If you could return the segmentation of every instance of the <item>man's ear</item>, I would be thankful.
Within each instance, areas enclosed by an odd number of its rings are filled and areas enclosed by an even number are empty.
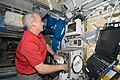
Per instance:
[[[36,27],[36,22],[31,22],[31,24],[29,25]]]

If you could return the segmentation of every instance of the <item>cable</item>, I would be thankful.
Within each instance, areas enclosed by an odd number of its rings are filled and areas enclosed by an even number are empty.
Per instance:
[[[110,18],[106,26],[108,26],[111,21],[113,15],[115,11],[115,8],[116,6],[119,1],[120,0],[116,0],[115,6],[113,8],[113,12],[110,16]]]

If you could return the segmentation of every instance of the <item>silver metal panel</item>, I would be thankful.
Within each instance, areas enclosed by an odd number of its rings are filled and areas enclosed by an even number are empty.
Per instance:
[[[80,78],[82,75],[82,70],[83,62],[84,54],[83,49],[73,49],[73,47],[70,51],[70,49],[66,50],[60,50],[59,49],[58,54],[63,57],[64,61],[64,63],[68,64],[68,72],[66,73],[63,72],[62,74],[61,72],[59,76],[62,76],[58,78],[60,79],[58,80],[67,80],[65,79],[72,80],[76,80],[80,79]],[[75,59],[76,61],[76,57],[77,59],[79,56],[79,60],[77,61],[77,65],[76,63]],[[74,60],[75,62],[76,65],[74,65]],[[66,78],[65,76],[66,74]],[[63,78],[64,76],[64,79]]]
[[[24,0],[1,0],[0,3],[2,3],[12,7],[15,8],[27,11],[31,11],[33,6],[33,4],[29,3]]]

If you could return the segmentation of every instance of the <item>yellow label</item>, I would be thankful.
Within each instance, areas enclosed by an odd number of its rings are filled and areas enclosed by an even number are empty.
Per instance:
[[[105,76],[101,79],[104,80],[110,80],[109,76]]]
[[[19,21],[22,22],[22,17],[21,18],[20,16]]]
[[[120,65],[117,65],[116,68],[120,69]]]

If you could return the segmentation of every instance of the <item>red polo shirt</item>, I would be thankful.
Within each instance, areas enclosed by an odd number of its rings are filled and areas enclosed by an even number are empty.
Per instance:
[[[31,32],[27,30],[25,31],[24,32],[24,33],[20,42],[18,46],[16,51],[16,55],[15,59],[16,69],[17,69],[19,73],[24,74],[32,74],[36,72],[36,70],[34,69],[34,65],[35,66],[43,62],[44,62],[46,55],[47,47],[46,49],[46,44],[44,40],[43,36],[40,32],[39,36],[38,36]]]

